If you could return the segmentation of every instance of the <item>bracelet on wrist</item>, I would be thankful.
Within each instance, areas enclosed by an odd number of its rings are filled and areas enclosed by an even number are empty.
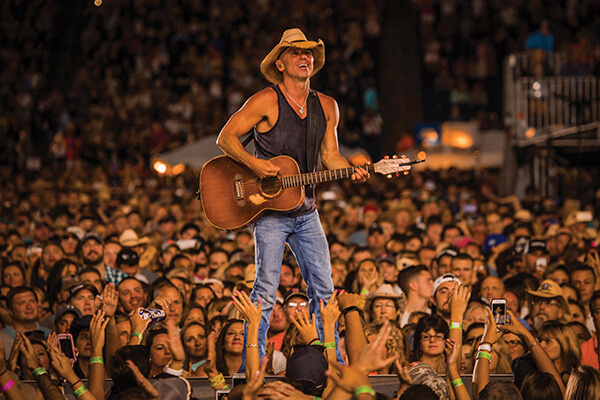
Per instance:
[[[476,359],[484,358],[491,362],[491,354],[486,352],[481,351],[477,353],[477,355]]]
[[[484,351],[491,352],[492,348],[493,347],[487,344],[482,344],[478,346],[478,351]]]
[[[77,381],[69,385],[73,388],[74,388],[74,386],[83,381],[80,379],[77,380]]]
[[[315,338],[309,342],[309,345],[314,346],[323,346],[323,344],[320,340],[319,338]]]
[[[493,345],[491,342],[483,341],[479,343],[481,344],[480,345],[486,344],[490,346],[491,348]]]
[[[463,327],[462,323],[455,322],[451,322],[450,324],[450,328],[448,329],[455,329],[462,330],[463,328]]]
[[[366,295],[370,292],[369,291],[365,289],[361,289],[360,294],[365,295]]]
[[[34,376],[35,377],[36,377],[43,374],[47,374],[47,372],[44,367],[39,367],[35,369],[32,372]]]
[[[183,373],[183,369],[179,369],[179,370],[172,369],[168,366],[164,369],[164,373],[165,372],[173,376],[181,376]]]
[[[334,342],[327,342],[323,343],[323,345],[325,348],[326,349],[336,349],[336,343]]]
[[[130,338],[137,337],[141,343],[143,336],[141,333],[137,332],[132,332],[130,336]]]
[[[530,350],[534,348],[532,347],[538,346],[536,345],[540,345],[539,341],[536,339],[534,343],[530,346],[529,345]]]
[[[357,388],[356,388],[353,393],[354,397],[356,397],[361,394],[368,394],[374,398],[376,398],[376,394],[375,390],[370,387],[366,386],[361,386]]]
[[[88,391],[87,387],[84,385],[81,386],[73,392],[76,397],[78,398],[86,392]]]
[[[4,393],[8,391],[14,384],[15,383],[13,379],[10,379],[7,383],[0,388],[0,393]]]
[[[98,363],[100,364],[104,364],[104,360],[103,357],[99,357],[100,356],[96,357],[91,357],[89,363],[90,365]]]
[[[350,306],[346,308],[341,312],[341,315],[345,316],[348,313],[353,311],[357,311],[362,318],[363,316],[363,311],[357,306]]]
[[[452,389],[453,388],[455,388],[459,386],[464,385],[464,383],[461,378],[459,378],[451,382]]]

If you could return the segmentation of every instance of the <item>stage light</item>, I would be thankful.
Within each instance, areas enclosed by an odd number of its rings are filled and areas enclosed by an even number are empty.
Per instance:
[[[163,174],[166,173],[167,169],[167,165],[164,163],[160,161],[156,161],[153,166],[153,167],[159,174]]]
[[[426,160],[427,155],[425,151],[420,151],[417,155],[418,160]]]
[[[95,5],[99,7],[101,4],[102,6],[102,0],[95,0],[94,3]]]
[[[172,172],[174,175],[178,175],[184,172],[185,170],[185,165],[180,163],[172,167]]]

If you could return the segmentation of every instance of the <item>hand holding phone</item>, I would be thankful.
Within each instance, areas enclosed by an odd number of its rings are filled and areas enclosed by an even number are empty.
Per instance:
[[[507,303],[506,299],[493,299],[491,302],[491,308],[494,319],[497,325],[507,325]]]
[[[75,349],[73,339],[71,334],[58,334],[57,337],[58,345],[61,351],[70,361],[73,365],[75,363],[77,358]]]

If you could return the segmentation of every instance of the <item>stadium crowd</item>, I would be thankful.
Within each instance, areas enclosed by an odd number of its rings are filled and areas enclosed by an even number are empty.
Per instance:
[[[306,312],[310,300],[292,254],[283,258],[279,290],[270,322],[268,356],[260,361],[256,347],[260,306],[247,300],[254,278],[252,232],[225,233],[209,225],[195,196],[198,175],[189,170],[174,178],[156,177],[139,160],[217,130],[245,97],[265,84],[257,72],[260,59],[286,26],[302,25],[331,44],[327,70],[316,81],[340,100],[342,142],[361,145],[369,115],[377,111],[377,42],[381,29],[378,2],[310,2],[302,13],[288,14],[285,2],[107,1],[101,8],[85,8],[80,54],[84,62],[73,72],[67,92],[52,87],[48,68],[60,1],[7,1],[0,5],[2,37],[8,42],[2,49],[0,137],[3,154],[17,173],[3,175],[0,187],[0,310],[1,328],[0,389],[8,399],[36,396],[62,399],[65,386],[83,399],[103,398],[105,377],[114,379],[109,398],[158,398],[168,393],[182,399],[191,396],[185,377],[207,377],[213,389],[226,389],[225,377],[245,369],[248,384],[233,387],[230,398],[375,398],[368,374],[397,374],[400,382],[395,398],[470,398],[459,375],[473,373],[473,393],[481,399],[599,399],[600,380],[597,334],[600,330],[600,261],[597,250],[600,191],[583,198],[546,199],[530,192],[522,199],[498,197],[492,171],[419,171],[395,180],[374,177],[362,186],[343,181],[322,185],[318,191],[319,213],[329,241],[336,295],[322,306],[323,337],[317,337],[314,320]],[[436,71],[435,88],[458,104],[465,99],[467,71],[477,77],[480,104],[494,74],[488,31],[479,44],[435,43],[435,35],[476,37],[473,30],[492,28],[485,22],[498,16],[508,25],[493,40],[516,34],[525,41],[524,28],[512,25],[525,8],[537,24],[540,2],[472,2],[471,9],[461,2],[420,2],[421,17],[427,67]],[[38,177],[26,172],[28,157],[41,145],[55,159],[55,166],[40,171]],[[597,25],[600,12],[561,13],[558,2],[549,17],[588,22],[591,33]],[[509,324],[499,324],[489,308],[491,299],[506,298]],[[157,324],[141,317],[145,309],[163,309],[166,319]],[[489,382],[491,374],[513,373],[515,383]],[[477,72],[466,69],[468,50],[477,49]],[[262,385],[263,375],[286,375],[284,380]],[[448,85],[449,65],[455,65],[456,87]],[[16,381],[36,379],[38,393]],[[428,35],[439,10],[444,23]],[[587,1],[575,3],[592,10],[595,2]],[[60,339],[70,333],[72,348]],[[448,60],[431,50],[447,50]]]
[[[398,374],[401,382],[397,396],[406,399],[426,391],[434,398],[468,398],[459,375],[474,373],[474,392],[484,399],[490,374],[513,373],[515,384],[492,382],[486,392],[501,390],[538,393],[539,384],[549,389],[548,399],[579,391],[600,390],[596,333],[600,324],[599,257],[596,249],[598,200],[583,204],[577,199],[564,199],[561,204],[529,194],[523,199],[497,197],[491,172],[417,171],[396,180],[377,175],[361,186],[342,181],[323,185],[318,192],[320,215],[330,243],[332,274],[337,293],[323,308],[323,337],[318,336],[311,316],[305,315],[309,300],[293,255],[288,253],[282,261],[280,285],[270,323],[268,357],[258,361],[257,330],[251,329],[260,319],[260,306],[247,300],[254,276],[252,231],[230,233],[214,229],[207,220],[195,195],[194,173],[188,172],[176,178],[141,177],[134,167],[121,176],[110,176],[102,169],[69,171],[65,176],[45,176],[28,185],[20,178],[2,184],[0,313],[3,327],[0,336],[9,373],[0,375],[0,382],[35,378],[46,397],[55,390],[38,367],[43,366],[50,380],[61,385],[61,376],[83,396],[79,380],[89,378],[88,391],[100,399],[105,375],[114,379],[111,397],[123,391],[151,396],[152,388],[179,387],[177,382],[146,385],[146,377],[205,376],[216,390],[225,387],[224,377],[233,375],[245,364],[248,388],[275,398],[283,392],[331,398],[350,396],[360,387],[369,396],[368,372]],[[490,299],[506,298],[510,325],[497,325],[489,310]],[[68,332],[73,336],[73,367],[56,348],[57,336]],[[140,317],[140,309],[164,309],[167,320],[152,324]],[[258,374],[286,375],[286,383],[268,384],[259,390]],[[132,374],[143,375],[139,387],[131,388]],[[340,349],[345,366],[336,362],[336,348]],[[130,359],[142,373],[124,367]],[[244,337],[243,321],[248,324],[248,337]],[[339,331],[339,344],[333,340],[335,329]],[[580,380],[591,380],[589,385],[576,384]],[[445,373],[449,381],[437,377]]]

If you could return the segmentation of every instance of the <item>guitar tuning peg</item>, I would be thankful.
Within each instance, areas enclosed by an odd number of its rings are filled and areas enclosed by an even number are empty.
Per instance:
[[[396,172],[395,176],[396,174],[396,177],[399,177],[399,172]]]
[[[397,159],[398,157],[395,153],[393,156],[393,159]]]
[[[390,174],[389,173],[386,177],[389,179],[391,179],[392,175]]]
[[[404,175],[408,175],[409,173],[409,171],[404,171]]]
[[[406,157],[407,156],[403,154],[401,157],[401,158],[405,159]]]

